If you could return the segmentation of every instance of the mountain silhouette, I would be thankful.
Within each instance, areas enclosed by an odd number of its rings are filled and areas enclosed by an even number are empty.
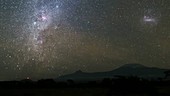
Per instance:
[[[112,71],[113,73],[117,75],[130,76],[136,76],[144,78],[157,78],[161,77],[162,79],[164,76],[164,72],[168,69],[162,69],[154,67],[147,67],[143,65],[139,64],[127,64],[119,68]]]
[[[75,80],[96,80],[100,79],[98,80],[105,78],[114,78],[116,76],[137,76],[142,78],[151,79],[163,78],[165,76],[164,73],[164,72],[168,70],[169,69],[163,69],[152,67],[147,67],[143,65],[139,64],[126,64],[114,70],[105,72],[97,72],[91,73],[83,72],[80,70],[77,71],[71,74],[66,75],[62,76],[61,75],[58,79],[62,80],[66,80],[70,79]]]

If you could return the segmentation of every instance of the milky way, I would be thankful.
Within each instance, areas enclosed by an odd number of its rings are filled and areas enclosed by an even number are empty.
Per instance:
[[[139,63],[147,66],[165,68],[170,68],[169,52],[170,46],[169,44],[170,40],[170,21],[170,0],[1,0],[0,3],[0,72],[0,80],[9,80],[29,78],[33,79],[50,78],[56,78],[62,75],[71,73],[80,70],[87,72],[106,71],[112,70],[124,64],[131,63]]]
[[[32,15],[28,15],[29,18],[28,21],[29,30],[27,31],[30,31],[28,39],[28,43],[25,45],[28,45],[28,50],[29,52],[32,51],[35,53],[39,53],[37,54],[33,54],[37,56],[36,57],[42,58],[42,62],[43,60],[43,45],[45,41],[43,37],[43,31],[45,31],[51,24],[54,20],[52,19],[59,19],[54,21],[56,22],[54,23],[58,24],[60,22],[58,22],[60,18],[59,7],[58,3],[60,2],[54,1],[56,2],[52,1],[50,2],[38,1],[31,1],[33,2],[33,6],[27,8],[31,8],[27,10],[33,9],[31,10],[33,10]],[[55,27],[56,28],[58,25],[55,26]]]

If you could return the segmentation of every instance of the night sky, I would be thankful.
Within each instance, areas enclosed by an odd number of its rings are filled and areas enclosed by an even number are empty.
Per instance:
[[[9,80],[29,78],[33,79],[52,78],[56,78],[62,75],[69,74],[78,70],[81,70],[85,72],[90,72],[109,71],[129,63],[139,63],[146,66],[164,68],[170,68],[170,0],[0,0],[0,80]]]

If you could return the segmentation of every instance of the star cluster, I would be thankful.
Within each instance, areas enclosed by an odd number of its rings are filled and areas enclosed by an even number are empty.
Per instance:
[[[1,0],[0,3],[0,72],[0,80],[8,80],[28,78],[32,79],[49,78],[56,78],[62,75],[71,73],[75,71],[80,70],[87,72],[105,71],[112,70],[126,63],[140,63],[149,66],[164,68],[170,68],[169,52],[170,46],[169,44],[170,40],[170,21],[170,1],[166,0]]]

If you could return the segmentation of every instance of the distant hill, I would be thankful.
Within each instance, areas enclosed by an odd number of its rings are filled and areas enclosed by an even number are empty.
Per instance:
[[[62,76],[57,79],[58,80],[66,80],[70,79],[75,80],[96,80],[104,78],[114,78],[116,76],[136,76],[149,79],[153,78],[154,79],[159,78],[163,78],[165,76],[164,73],[164,72],[168,70],[167,69],[163,69],[152,67],[147,67],[143,65],[139,64],[127,64],[122,66],[117,69],[110,71],[104,72],[100,72],[90,73],[82,72],[81,70],[77,71],[74,73]]]

